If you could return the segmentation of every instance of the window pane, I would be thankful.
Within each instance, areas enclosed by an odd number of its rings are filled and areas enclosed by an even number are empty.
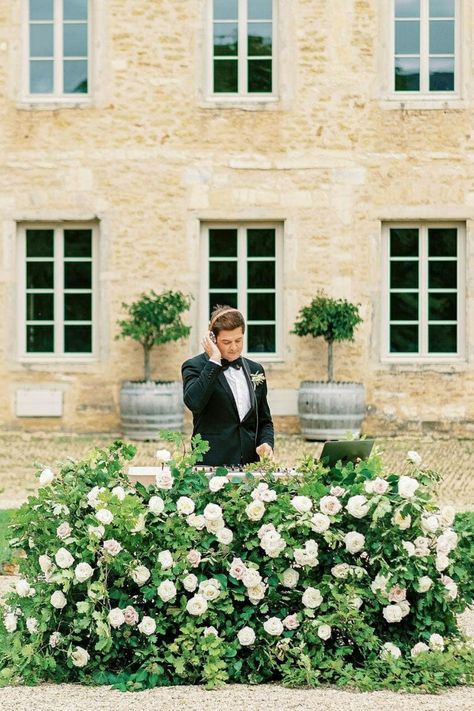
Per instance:
[[[429,61],[430,69],[429,85],[430,91],[454,91],[455,85],[454,72],[455,64],[454,57],[442,58],[438,57],[434,58],[432,56]]]
[[[390,296],[390,319],[394,321],[403,320],[413,320],[418,321],[419,314],[418,307],[418,294],[414,293],[403,294],[397,293],[392,293]]]
[[[30,57],[53,57],[54,53],[53,28],[53,24],[32,24],[30,27]]]
[[[53,0],[30,0],[29,5],[29,14],[31,20],[53,20]]]
[[[420,21],[395,21],[395,54],[419,54],[420,48]]]
[[[250,257],[271,257],[275,256],[275,230],[273,229],[261,228],[263,229],[247,229],[247,255]]]
[[[457,327],[454,323],[453,325],[429,325],[429,332],[428,339],[429,343],[428,348],[430,353],[457,353]]]
[[[429,289],[438,288],[457,288],[457,261],[451,261],[447,262],[443,261],[430,261],[428,266],[429,280]]]
[[[394,228],[390,230],[390,256],[395,257],[417,257],[419,253],[418,229],[414,228]]]
[[[217,305],[223,306],[227,305],[234,308],[238,308],[237,297],[237,292],[229,293],[222,293],[214,292],[209,295],[209,316]]]
[[[420,0],[395,0],[395,17],[420,17]]]
[[[90,229],[84,230],[79,229],[75,230],[66,229],[64,232],[64,257],[92,257],[92,232]]]
[[[54,325],[26,325],[26,348],[27,352],[47,352],[49,353],[54,352]]]
[[[214,23],[214,56],[237,56],[238,50],[238,27],[237,23]]]
[[[84,325],[72,326],[66,325],[64,328],[64,335],[65,353],[82,353],[86,352],[88,353],[92,352],[92,327],[89,325]]]
[[[262,321],[266,320],[270,321],[275,320],[276,315],[275,300],[275,293],[249,293],[247,296],[247,318],[250,320],[258,320]]]
[[[209,229],[209,257],[237,257],[237,229]]]
[[[272,0],[248,0],[248,15],[249,19],[272,19]]]
[[[220,289],[224,288],[235,289],[237,288],[237,262],[220,261],[218,262],[209,262],[209,284],[210,288],[215,288]]]
[[[272,60],[248,60],[248,92],[268,93],[272,91]]]
[[[276,351],[276,340],[275,325],[248,325],[247,330],[248,334],[247,347],[248,352],[271,353]]]
[[[395,62],[395,91],[418,91],[420,87],[420,61],[418,57],[396,57]]]
[[[454,54],[454,21],[446,21],[436,20],[429,23],[430,29],[430,40],[429,44],[430,50],[430,54]]]
[[[213,4],[214,12],[214,19],[238,19],[238,0],[214,0]]]
[[[87,20],[87,0],[63,0],[63,16],[65,20]]]
[[[275,262],[260,262],[248,261],[248,288],[275,288]]]
[[[78,24],[65,24],[63,27],[63,39],[64,43],[63,52],[65,57],[87,57],[88,51],[87,24],[83,23]]]
[[[218,93],[229,92],[234,93],[238,91],[238,69],[237,60],[214,60],[214,92]]]
[[[34,230],[30,229],[26,231],[26,257],[54,257],[54,234],[53,230]]]
[[[437,293],[428,295],[429,303],[429,314],[428,316],[429,320],[457,320],[457,293]]]
[[[390,264],[390,284],[391,288],[418,288],[418,261],[392,261]]]
[[[392,325],[390,328],[390,353],[418,353],[418,325]]]
[[[53,90],[53,61],[30,61],[30,93],[51,93]]]
[[[257,23],[253,22],[248,24],[248,56],[272,56],[272,23]]]
[[[92,316],[92,294],[65,294],[64,296],[64,320],[68,321],[71,320],[91,320]]]
[[[64,93],[87,93],[88,89],[87,69],[87,61],[79,60],[66,60],[64,63],[64,75],[63,79],[64,85]]]
[[[431,17],[454,17],[455,11],[454,0],[430,0],[429,13]]]
[[[26,267],[26,285],[28,289],[54,289],[54,262],[27,262]]]
[[[448,256],[453,257],[457,256],[457,229],[432,228],[428,228],[428,248],[429,256]]]
[[[54,320],[54,294],[33,294],[29,293],[25,296],[27,297],[26,310],[26,319],[38,321],[45,320]]]
[[[90,289],[92,284],[92,264],[89,262],[64,262],[64,288],[69,289]]]

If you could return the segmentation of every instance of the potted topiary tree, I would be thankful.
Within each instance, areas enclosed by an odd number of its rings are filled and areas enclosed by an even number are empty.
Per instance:
[[[157,295],[152,289],[148,295],[144,293],[130,305],[123,303],[122,307],[128,312],[128,318],[117,321],[121,331],[116,338],[131,338],[142,345],[144,358],[144,381],[123,381],[120,393],[120,407],[122,431],[127,437],[137,440],[158,439],[160,430],[182,430],[184,407],[183,406],[181,382],[157,381],[152,380],[151,353],[154,346],[181,339],[188,336],[191,329],[182,322],[181,314],[189,309],[191,297],[185,295],[179,291],[165,291]]]
[[[333,344],[337,341],[354,341],[354,329],[362,321],[358,307],[344,299],[334,299],[327,296],[323,291],[319,291],[308,306],[301,308],[292,333],[300,336],[323,337],[328,346],[327,381],[303,381],[300,385],[298,396],[298,408],[301,431],[305,438],[313,440],[339,439],[349,432],[358,437],[365,412],[365,403],[364,386],[359,383],[333,381]]]

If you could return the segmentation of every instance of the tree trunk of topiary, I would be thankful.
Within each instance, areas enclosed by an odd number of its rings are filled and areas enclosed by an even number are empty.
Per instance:
[[[150,354],[151,350],[148,346],[143,346],[144,350],[144,369],[145,381],[151,381],[151,371]]]
[[[328,341],[328,382],[332,382],[333,380],[333,341]]]

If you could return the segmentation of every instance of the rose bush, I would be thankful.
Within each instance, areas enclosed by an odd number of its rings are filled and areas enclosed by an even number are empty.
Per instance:
[[[0,617],[0,681],[34,683],[41,680],[111,683],[122,690],[174,684],[282,681],[288,685],[322,683],[355,684],[362,688],[436,688],[471,680],[474,659],[472,647],[460,634],[455,618],[472,600],[472,542],[467,523],[456,533],[453,510],[436,507],[433,493],[438,476],[421,468],[411,452],[414,467],[410,477],[384,472],[381,457],[329,469],[308,456],[297,469],[299,476],[278,478],[267,464],[259,474],[251,467],[242,483],[232,484],[223,468],[210,478],[193,467],[208,446],[197,437],[191,453],[180,449],[152,486],[131,485],[124,470],[135,449],[120,442],[79,462],[67,461],[58,472],[40,473],[40,490],[17,512],[13,544],[28,551],[21,563],[21,578]],[[181,446],[178,434],[169,437]],[[168,461],[165,449],[159,459]]]

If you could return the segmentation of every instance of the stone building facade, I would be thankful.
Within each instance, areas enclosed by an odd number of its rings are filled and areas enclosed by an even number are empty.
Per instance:
[[[353,343],[335,345],[335,377],[365,383],[368,409],[364,430],[373,434],[432,431],[469,435],[474,430],[474,247],[474,130],[473,79],[474,17],[469,0],[63,0],[0,0],[0,287],[2,315],[0,330],[0,427],[7,429],[55,429],[69,431],[118,431],[118,395],[121,379],[141,377],[142,361],[139,345],[115,339],[122,305],[147,290],[178,289],[193,295],[190,341],[162,347],[153,354],[155,378],[179,380],[181,361],[199,349],[212,300],[237,304],[249,320],[247,350],[265,365],[273,410],[281,428],[296,429],[296,392],[301,379],[325,379],[326,345],[290,335],[297,312],[319,290],[360,303],[363,320]]]

